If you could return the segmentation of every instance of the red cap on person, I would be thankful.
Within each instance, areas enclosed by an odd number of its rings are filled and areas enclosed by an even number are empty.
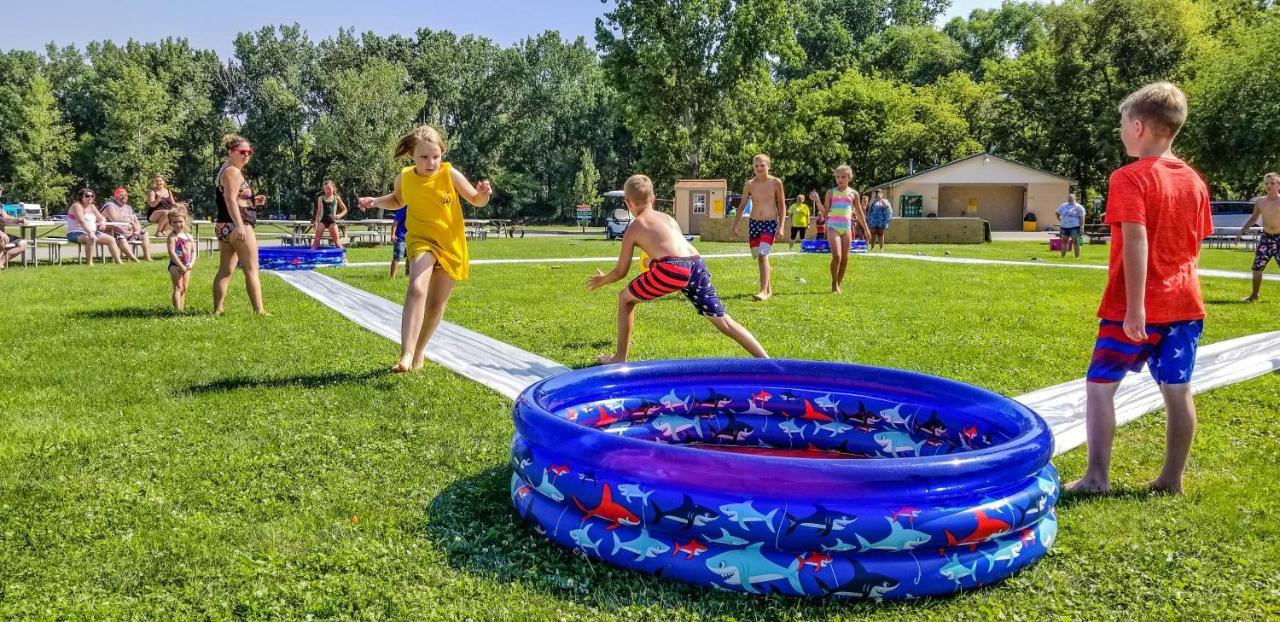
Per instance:
[[[123,187],[117,187],[113,192],[113,196],[118,197],[122,195],[126,195],[128,194],[127,190]]]

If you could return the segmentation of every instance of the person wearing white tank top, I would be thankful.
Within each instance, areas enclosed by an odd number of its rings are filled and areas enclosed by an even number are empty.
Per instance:
[[[83,188],[77,195],[77,200],[69,206],[67,216],[67,239],[83,247],[85,256],[89,265],[94,265],[97,244],[104,244],[109,250],[114,263],[121,263],[119,252],[111,235],[98,230],[99,221],[105,221],[94,202],[95,194],[91,189]]]

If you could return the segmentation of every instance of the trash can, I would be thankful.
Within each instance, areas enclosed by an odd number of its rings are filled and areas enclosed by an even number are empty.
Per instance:
[[[1038,230],[1037,223],[1037,217],[1035,213],[1029,213],[1024,216],[1023,229],[1024,232],[1034,232]]]

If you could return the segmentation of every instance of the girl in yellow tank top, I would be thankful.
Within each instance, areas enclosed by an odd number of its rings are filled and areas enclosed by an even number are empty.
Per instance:
[[[469,258],[461,206],[452,178],[452,166],[443,161],[436,172],[428,177],[415,173],[415,166],[404,167],[398,180],[401,198],[407,206],[406,219],[406,258],[411,264],[417,256],[427,252],[434,255],[437,265],[457,282],[469,277]]]
[[[441,321],[445,306],[456,283],[469,276],[469,260],[460,198],[477,207],[487,206],[493,191],[487,180],[473,186],[462,173],[443,160],[445,144],[438,131],[428,126],[420,126],[399,140],[395,152],[396,159],[411,155],[415,165],[404,168],[396,179],[392,193],[379,197],[361,197],[358,205],[361,209],[378,208],[394,210],[406,205],[406,250],[409,281],[402,318],[400,359],[391,371],[399,373],[423,367],[427,343]]]

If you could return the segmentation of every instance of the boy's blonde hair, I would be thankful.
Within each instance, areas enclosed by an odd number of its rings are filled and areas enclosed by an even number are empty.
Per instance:
[[[767,164],[771,164],[771,160],[770,156],[764,153],[759,153],[752,157],[753,162],[758,159],[762,159]]]
[[[627,179],[624,185],[624,194],[626,199],[630,202],[637,205],[649,205],[653,203],[655,198],[654,190],[652,182],[646,175],[638,174],[632,176]]]
[[[1263,180],[1263,184],[1264,184],[1273,179],[1280,179],[1280,173],[1274,172],[1269,172],[1264,175]]]
[[[837,174],[843,173],[849,175],[851,178],[853,175],[853,171],[850,165],[843,164],[836,167],[832,173]]]
[[[1163,131],[1168,137],[1176,136],[1186,121],[1188,113],[1188,107],[1185,94],[1175,85],[1169,82],[1157,82],[1146,86],[1131,94],[1119,105],[1119,112],[1123,115],[1127,114],[1130,119],[1139,119],[1159,130]]]
[[[443,154],[447,149],[445,142],[440,132],[432,126],[426,125],[421,125],[402,137],[395,146],[394,157],[398,159],[411,156],[420,142],[428,142],[436,144]]]

